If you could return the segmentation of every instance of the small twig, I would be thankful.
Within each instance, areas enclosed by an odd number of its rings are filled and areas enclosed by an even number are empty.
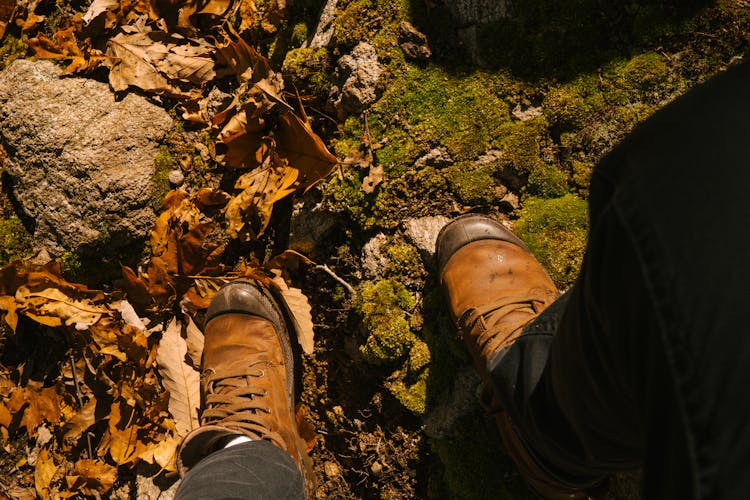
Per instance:
[[[77,376],[74,358],[72,354],[70,354],[70,361],[73,380],[75,391],[76,399],[79,405],[79,409],[83,407],[82,395],[81,397]]]
[[[341,284],[353,297],[356,297],[357,293],[355,289],[349,284],[344,280],[337,275],[326,265],[322,264],[323,265],[316,265],[314,269],[319,269],[325,272],[335,280]]]
[[[94,459],[91,443],[91,439],[92,433],[87,431],[86,435],[87,439],[87,444],[89,456],[89,459]]]

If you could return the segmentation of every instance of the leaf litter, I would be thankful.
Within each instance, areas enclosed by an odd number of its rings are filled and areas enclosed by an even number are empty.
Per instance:
[[[301,290],[287,283],[284,257],[262,263],[252,259],[229,265],[225,254],[233,241],[248,242],[262,237],[269,224],[275,203],[287,197],[303,193],[330,173],[338,162],[310,126],[300,102],[298,111],[285,101],[282,75],[272,70],[267,60],[245,42],[241,33],[254,25],[273,33],[286,13],[283,0],[258,4],[245,0],[178,1],[167,4],[153,0],[94,0],[85,14],[63,15],[54,34],[44,33],[44,16],[35,14],[39,2],[0,2],[0,38],[11,21],[32,35],[28,42],[37,57],[65,61],[67,74],[86,74],[105,68],[113,92],[139,91],[175,100],[184,120],[206,129],[216,140],[206,149],[218,166],[238,173],[231,190],[205,187],[192,191],[177,189],[167,193],[149,239],[149,255],[136,270],[123,265],[121,284],[105,292],[65,280],[57,262],[14,261],[0,270],[0,314],[3,324],[2,348],[34,338],[50,343],[48,365],[36,367],[22,359],[0,366],[0,442],[6,452],[34,468],[34,474],[8,487],[20,497],[37,495],[42,498],[99,497],[109,492],[121,476],[142,461],[167,472],[174,471],[174,455],[180,439],[198,424],[200,364],[203,342],[199,319],[221,285],[243,275],[261,281],[278,297],[298,333],[302,351],[312,353],[314,334],[309,302]],[[231,80],[232,97],[219,109],[210,105],[209,92]],[[297,417],[310,448],[318,437],[299,407]],[[17,446],[22,436],[37,444],[32,454]],[[237,30],[227,20],[235,15]]]

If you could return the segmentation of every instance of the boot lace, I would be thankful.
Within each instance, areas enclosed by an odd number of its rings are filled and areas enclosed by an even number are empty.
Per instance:
[[[457,319],[458,332],[463,340],[468,336],[472,337],[482,357],[487,360],[491,355],[507,346],[518,336],[517,332],[524,327],[544,309],[550,300],[549,293],[541,289],[533,289],[529,294],[522,296],[510,296],[502,298],[482,306],[468,309]],[[526,313],[511,321],[506,319],[508,315],[515,312]]]
[[[272,414],[266,398],[267,390],[257,385],[257,379],[265,377],[264,362],[255,362],[240,374],[227,371],[209,369],[203,374],[206,378],[204,386],[205,402],[205,408],[201,417],[202,425],[217,425],[237,430],[254,439],[263,439],[270,440],[279,447],[284,448],[283,440],[280,434],[271,430]]]

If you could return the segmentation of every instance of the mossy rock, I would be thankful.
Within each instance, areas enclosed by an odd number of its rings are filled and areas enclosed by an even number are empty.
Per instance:
[[[568,86],[562,86],[551,89],[547,94],[543,103],[544,112],[548,119],[551,125],[561,131],[565,131],[581,127],[590,119],[592,110],[585,98],[573,89]]]
[[[292,84],[304,93],[310,93],[322,98],[326,97],[330,83],[328,78],[329,68],[329,58],[328,51],[324,48],[317,49],[303,48],[291,49],[287,54],[282,65],[282,71],[287,82]]]
[[[579,273],[586,245],[588,228],[588,209],[587,202],[572,194],[568,194],[562,197],[553,199],[527,198],[520,212],[520,216],[514,227],[516,234],[525,242],[559,287],[566,288],[573,284]]]
[[[453,192],[462,203],[466,205],[491,205],[496,199],[496,180],[493,175],[495,170],[492,165],[484,165],[479,167],[475,167],[472,162],[461,162],[446,170],[446,177]]]
[[[414,307],[414,300],[403,284],[390,278],[374,283],[368,283],[364,285],[359,302],[358,307],[363,316],[363,321],[368,333],[366,343],[359,348],[364,359],[368,362],[375,365],[385,365],[402,359],[409,351],[418,339],[411,330],[406,313]]]

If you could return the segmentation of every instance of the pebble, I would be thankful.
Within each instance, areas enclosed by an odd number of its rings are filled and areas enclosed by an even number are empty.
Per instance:
[[[177,187],[181,186],[184,181],[185,177],[181,170],[174,169],[170,171],[168,175],[168,179],[171,186]]]

